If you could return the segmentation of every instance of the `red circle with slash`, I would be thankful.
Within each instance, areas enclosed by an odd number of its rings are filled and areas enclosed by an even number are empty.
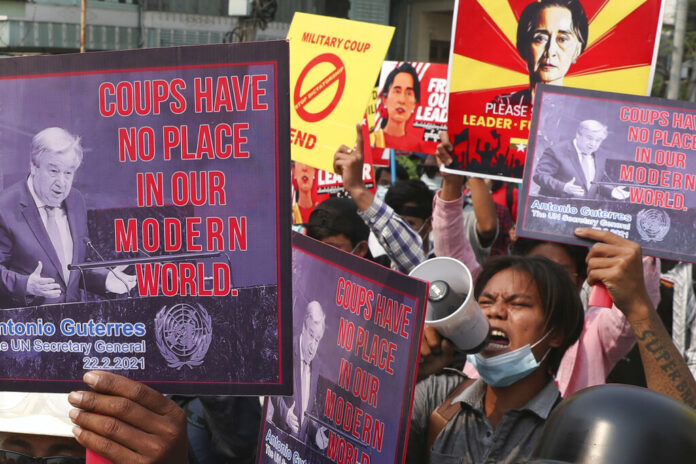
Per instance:
[[[345,88],[346,78],[345,66],[341,59],[336,55],[331,53],[326,53],[317,56],[307,64],[300,74],[297,80],[294,91],[295,112],[305,121],[310,123],[321,121],[331,113],[336,107],[341,98]],[[300,94],[301,88],[308,73],[317,66],[327,62],[334,66],[329,74],[303,94]],[[338,82],[338,86],[335,94],[333,98],[325,108],[317,112],[311,112],[305,109],[306,105],[331,86],[334,82]]]

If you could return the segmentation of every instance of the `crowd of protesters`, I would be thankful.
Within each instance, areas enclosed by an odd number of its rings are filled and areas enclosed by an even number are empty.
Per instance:
[[[452,146],[443,132],[437,155],[417,168],[424,180],[407,178],[406,170],[400,170],[402,179],[384,182],[383,173],[375,177],[386,188],[376,194],[363,183],[362,135],[359,129],[354,147],[340,146],[334,156],[334,171],[341,175],[348,197],[329,199],[315,206],[304,225],[306,235],[345,251],[405,273],[431,257],[449,256],[465,263],[475,280],[474,295],[490,324],[489,343],[481,353],[464,356],[432,327],[425,326],[408,446],[407,462],[469,462],[512,463],[527,459],[539,439],[546,419],[564,397],[609,380],[647,387],[692,407],[696,406],[696,383],[686,361],[690,355],[676,346],[662,320],[675,308],[693,303],[693,286],[685,285],[688,295],[673,296],[661,288],[661,270],[669,270],[665,275],[685,274],[686,264],[669,265],[642,255],[639,245],[609,232],[579,228],[576,235],[596,242],[589,248],[515,237],[508,195],[496,195],[494,188],[515,189],[514,184],[494,185],[482,179],[448,174],[428,168],[434,159],[445,165],[450,164]],[[74,438],[0,431],[0,446],[8,459],[24,454],[43,457],[60,453],[73,458],[58,462],[81,463],[87,446],[116,462],[253,463],[262,411],[258,398],[240,397],[167,398],[141,384],[113,374],[91,372],[84,379],[94,392],[73,392],[68,399],[77,409],[70,413]],[[615,304],[611,309],[588,305],[588,285],[603,283]],[[444,405],[458,406],[437,423],[432,421]]]
[[[362,133],[358,125],[356,145],[339,147],[334,156],[333,171],[341,176],[347,196],[316,204],[311,191],[316,169],[297,163],[295,169],[298,197],[292,213],[309,237],[406,274],[430,257],[453,257],[467,265],[474,279],[474,295],[490,326],[489,341],[481,353],[463,355],[431,326],[425,326],[412,412],[407,459],[408,463],[518,463],[531,457],[550,415],[567,396],[609,381],[647,387],[692,408],[696,407],[695,359],[692,328],[695,302],[692,264],[663,262],[643,255],[639,245],[609,232],[583,228],[576,229],[577,236],[595,243],[587,248],[515,237],[517,190],[514,185],[441,173],[437,166],[452,163],[452,146],[444,132],[436,156],[418,157],[419,173],[411,179],[405,170],[375,172],[376,194],[363,183],[364,162]],[[255,463],[261,415],[260,399],[252,397],[169,398],[140,383],[106,372],[89,372],[83,380],[91,390],[70,393],[70,423],[52,424],[51,414],[29,413],[15,417],[0,416],[0,464],[32,462],[76,464],[85,462],[86,447],[116,463]],[[498,103],[530,104],[535,84],[559,82],[587,45],[587,19],[574,0],[538,4],[520,19],[518,49],[530,71],[530,88],[495,98]],[[382,138],[402,136],[404,121],[413,111],[420,97],[415,93],[404,111],[393,111],[385,122]],[[588,304],[589,286],[603,284],[614,303],[610,309]],[[572,26],[527,37],[537,19],[554,20],[552,13]],[[276,410],[296,433],[304,419],[295,415],[286,401],[278,401]],[[323,314],[319,307],[305,321],[307,332],[323,332]],[[407,89],[416,79],[400,72],[392,80]],[[559,65],[548,62],[548,47],[559,47]],[[584,194],[574,179],[559,188]],[[545,45],[559,35],[558,44]]]

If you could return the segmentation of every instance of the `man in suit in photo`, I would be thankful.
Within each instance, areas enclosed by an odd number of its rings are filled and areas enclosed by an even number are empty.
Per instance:
[[[606,160],[609,154],[600,148],[608,133],[606,125],[594,120],[584,120],[579,125],[574,139],[546,149],[537,163],[533,176],[534,182],[540,186],[538,195],[550,197],[571,197],[598,200],[602,199],[625,200],[630,194],[623,186],[607,185],[608,179],[604,178]]]
[[[29,176],[0,193],[0,307],[7,308],[81,301],[83,289],[98,294],[114,293],[125,294],[136,285],[136,277],[124,273],[122,267],[85,271],[68,270],[68,264],[85,262],[86,248],[88,242],[87,215],[84,199],[78,190],[72,188],[72,183],[83,158],[83,151],[79,138],[59,127],[51,127],[38,132],[32,140]]]
[[[294,376],[293,397],[273,397],[274,405],[273,422],[279,427],[289,433],[296,436],[300,441],[315,440],[319,428],[313,420],[306,416],[306,413],[316,414],[317,410],[316,402],[318,370],[311,365],[317,353],[318,346],[325,332],[325,315],[321,306],[317,301],[312,301],[307,305],[301,333],[299,339],[295,341],[293,348],[294,364]]]

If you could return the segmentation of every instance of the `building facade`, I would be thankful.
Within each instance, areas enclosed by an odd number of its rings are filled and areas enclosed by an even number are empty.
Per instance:
[[[294,12],[299,11],[387,24],[389,20],[389,0],[279,0],[275,2],[263,0],[258,4],[274,4],[275,14],[273,20],[259,27],[259,22],[250,21],[248,16],[230,16],[228,8],[233,1],[236,10],[247,1],[247,11],[252,11],[253,0],[88,0],[86,11],[86,51],[113,50],[216,43],[244,40],[269,40],[285,38]],[[62,53],[79,51],[80,44],[81,0],[0,0],[0,55],[36,53]]]

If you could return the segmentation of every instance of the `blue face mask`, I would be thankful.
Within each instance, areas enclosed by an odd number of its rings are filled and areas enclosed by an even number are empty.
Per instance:
[[[384,199],[389,188],[388,186],[380,185],[378,185],[376,191],[375,195],[381,200],[384,201]]]
[[[506,387],[527,376],[537,369],[544,360],[550,351],[550,347],[541,359],[537,361],[531,349],[539,344],[549,335],[551,331],[549,331],[538,341],[533,346],[528,344],[522,347],[512,351],[488,358],[484,357],[479,353],[472,355],[467,355],[467,361],[471,363],[477,370],[483,380],[489,385],[493,387]]]

